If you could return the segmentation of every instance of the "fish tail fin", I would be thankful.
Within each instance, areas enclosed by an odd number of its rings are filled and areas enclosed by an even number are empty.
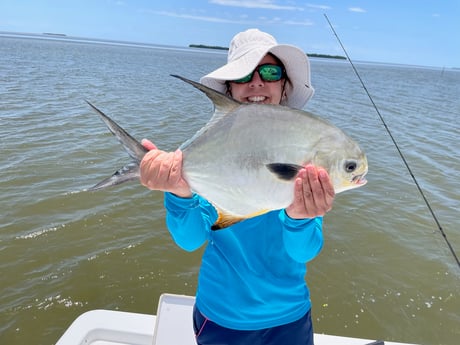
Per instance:
[[[148,150],[114,121],[91,103],[86,100],[87,103],[95,110],[111,132],[122,145],[133,161],[115,172],[111,177],[107,178],[87,190],[93,191],[116,185],[139,178],[139,164],[145,154]]]
[[[127,152],[134,161],[140,162],[145,154],[148,150],[138,141],[128,133],[112,119],[88,101],[86,101],[99,115],[110,131],[117,139],[122,145]]]
[[[95,185],[86,190],[88,191],[95,191],[110,187],[124,183],[130,181],[139,179],[139,165],[135,163],[129,163],[120,169],[116,171],[113,175],[101,181]]]

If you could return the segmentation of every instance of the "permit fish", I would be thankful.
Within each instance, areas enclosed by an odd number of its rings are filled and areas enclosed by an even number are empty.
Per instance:
[[[300,169],[309,163],[326,169],[334,186],[335,194],[365,185],[368,168],[366,155],[359,145],[341,130],[329,122],[309,112],[280,105],[272,105],[252,103],[242,103],[201,84],[177,75],[173,75],[204,93],[214,103],[214,112],[210,120],[192,137],[183,143],[179,148],[183,153],[183,163],[182,174],[193,192],[205,198],[218,210],[219,217],[212,229],[224,228],[235,223],[273,210],[286,208],[292,203],[294,195],[294,181]],[[117,171],[110,177],[93,186],[88,190],[97,190],[139,178],[139,164],[147,151],[140,143],[94,105],[87,101],[90,106],[98,113],[109,129],[121,143],[132,159],[131,163]]]

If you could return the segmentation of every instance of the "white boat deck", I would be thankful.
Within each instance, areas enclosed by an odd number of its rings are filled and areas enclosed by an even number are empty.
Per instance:
[[[194,337],[192,322],[192,313],[194,302],[194,297],[179,295],[163,294],[160,299],[156,316],[152,315],[106,310],[95,310],[84,313],[75,320],[58,341],[55,345],[196,345]],[[314,334],[315,345],[412,345],[407,344],[383,341],[379,342],[375,340],[343,337],[319,334]]]

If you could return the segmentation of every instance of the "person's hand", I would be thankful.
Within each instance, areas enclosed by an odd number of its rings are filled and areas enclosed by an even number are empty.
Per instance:
[[[295,180],[294,193],[294,202],[285,210],[289,217],[296,219],[313,218],[318,216],[322,216],[327,212],[331,210],[335,194],[333,186],[325,169],[321,168],[317,168],[312,165],[307,165],[306,167],[300,170]]]
[[[143,158],[140,164],[140,180],[141,184],[150,189],[170,192],[180,197],[191,197],[192,193],[188,184],[182,177],[182,153],[179,149],[174,152],[166,152],[158,149],[153,143],[148,140],[142,140],[142,145],[149,150]]]

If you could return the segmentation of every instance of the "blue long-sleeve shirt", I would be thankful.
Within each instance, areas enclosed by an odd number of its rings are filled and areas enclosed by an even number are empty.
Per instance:
[[[193,251],[207,242],[200,269],[196,299],[196,304],[201,313],[214,322],[227,328],[243,330],[254,330],[277,326],[298,320],[311,308],[309,291],[305,282],[306,262],[314,258],[320,251],[323,245],[322,228],[322,217],[298,220],[289,218],[284,210],[273,211],[235,224],[223,230],[211,231],[211,227],[217,219],[217,212],[209,202],[197,195],[190,198],[181,198],[165,192],[165,205],[167,212],[167,226],[175,242],[182,248],[188,251]]]

